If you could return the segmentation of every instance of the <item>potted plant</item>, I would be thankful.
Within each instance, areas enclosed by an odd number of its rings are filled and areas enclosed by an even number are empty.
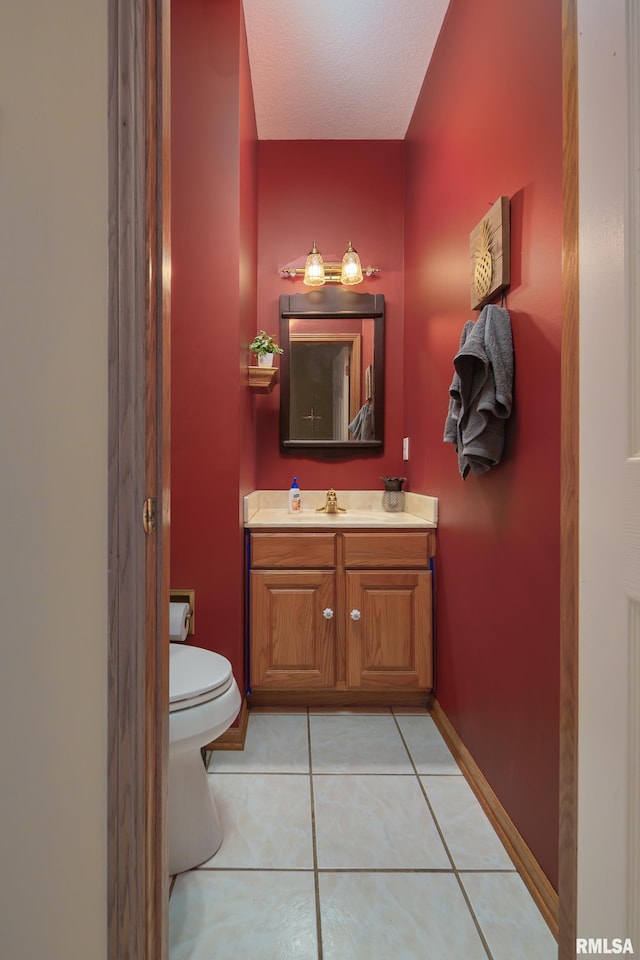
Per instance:
[[[273,366],[273,356],[284,352],[275,342],[273,336],[267,334],[264,330],[260,330],[253,340],[249,345],[249,349],[257,355],[257,361],[259,366]]]

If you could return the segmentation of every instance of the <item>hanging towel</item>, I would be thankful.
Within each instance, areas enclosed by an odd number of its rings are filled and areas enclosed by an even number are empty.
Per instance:
[[[373,404],[367,401],[361,408],[348,426],[349,431],[351,432],[354,440],[364,441],[374,439],[374,421]]]
[[[476,322],[468,321],[463,329],[459,349],[454,359],[454,375],[450,388],[450,399],[443,440],[454,444],[457,452],[460,475],[464,480],[470,471],[479,476],[499,463],[504,448],[505,422],[510,415],[512,407],[513,373],[513,345],[510,317],[506,309],[489,304],[482,311]]]
[[[444,436],[443,441],[453,443],[457,448],[458,442],[458,429],[461,411],[461,384],[458,372],[455,370],[449,391],[450,396],[448,414],[445,423]],[[457,357],[464,346],[468,335],[475,325],[474,321],[467,321],[462,331]]]

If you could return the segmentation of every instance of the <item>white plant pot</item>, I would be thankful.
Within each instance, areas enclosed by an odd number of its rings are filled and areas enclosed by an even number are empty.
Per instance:
[[[258,360],[258,366],[267,367],[273,367],[273,362],[274,354],[270,353],[271,354],[258,355],[257,362]]]

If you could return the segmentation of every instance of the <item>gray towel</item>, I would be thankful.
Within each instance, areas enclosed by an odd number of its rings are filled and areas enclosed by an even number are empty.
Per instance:
[[[450,396],[448,414],[445,422],[444,441],[455,444],[457,450],[458,438],[458,429],[461,410],[461,387],[460,378],[456,369],[449,390]],[[457,357],[459,355],[466,341],[468,334],[475,325],[474,321],[467,321],[462,331]]]
[[[454,359],[455,372],[450,388],[450,399],[443,440],[454,444],[457,450],[460,475],[464,480],[469,473],[483,474],[500,462],[504,446],[505,422],[511,413],[513,381],[513,346],[510,317],[506,309],[489,304],[482,311],[476,322],[468,321],[463,329],[459,349]]]
[[[366,402],[361,408],[348,426],[349,431],[351,432],[354,440],[361,441],[374,440],[374,420],[373,403]]]

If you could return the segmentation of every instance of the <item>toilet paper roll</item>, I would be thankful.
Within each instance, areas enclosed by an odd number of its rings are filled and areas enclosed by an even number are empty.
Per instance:
[[[170,641],[184,641],[188,634],[190,607],[188,603],[178,602],[170,602],[170,622],[169,626],[170,636]]]

